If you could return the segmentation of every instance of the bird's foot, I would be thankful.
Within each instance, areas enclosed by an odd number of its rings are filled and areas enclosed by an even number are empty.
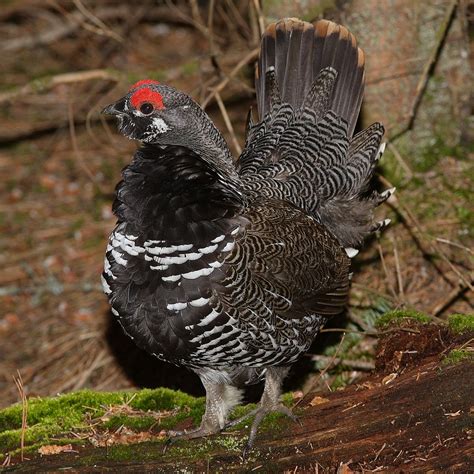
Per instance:
[[[269,406],[267,405],[262,405],[243,416],[231,421],[226,424],[225,429],[235,426],[249,418],[255,416],[250,429],[250,434],[242,454],[244,461],[246,460],[250,451],[254,445],[259,426],[266,416],[271,413],[280,413],[289,417],[293,421],[301,425],[299,418],[287,407],[280,403],[278,404]]]
[[[168,437],[165,443],[164,451],[165,453],[169,446],[179,440],[189,440],[204,437],[210,436],[218,433],[221,431],[220,427],[215,427],[203,426],[202,423],[200,427],[188,430],[184,430],[180,431],[176,430],[172,430],[168,431]]]
[[[220,432],[221,431],[220,427],[215,427],[203,426],[201,425],[200,427],[188,430],[177,431],[173,430],[168,431],[168,436],[171,443],[177,440],[188,440],[202,437],[206,437]]]

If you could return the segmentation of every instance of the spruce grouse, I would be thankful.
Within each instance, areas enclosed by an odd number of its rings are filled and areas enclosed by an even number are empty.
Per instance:
[[[373,221],[373,209],[389,197],[393,190],[378,193],[369,185],[377,162],[383,151],[383,126],[377,122],[353,137],[364,90],[364,55],[352,34],[344,27],[325,20],[312,24],[295,19],[286,19],[270,25],[263,34],[256,81],[259,121],[248,120],[245,149],[235,163],[224,139],[205,112],[186,94],[153,80],[142,80],[133,85],[124,97],[104,109],[104,113],[116,115],[122,135],[142,142],[131,163],[123,171],[123,180],[118,184],[113,210],[119,220],[109,239],[102,282],[117,320],[138,346],[159,358],[195,371],[206,389],[206,409],[199,429],[177,434],[188,439],[213,434],[228,426],[228,414],[239,401],[242,386],[265,380],[264,391],[251,428],[248,447],[253,444],[260,421],[272,410],[292,415],[279,401],[282,382],[290,366],[306,351],[327,319],[341,312],[346,304],[350,283],[350,261],[366,236],[389,223]]]

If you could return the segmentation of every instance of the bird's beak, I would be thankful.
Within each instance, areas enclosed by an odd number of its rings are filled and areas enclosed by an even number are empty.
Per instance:
[[[105,107],[101,112],[102,114],[111,115],[121,115],[125,113],[125,101],[124,99],[120,99],[120,100]]]

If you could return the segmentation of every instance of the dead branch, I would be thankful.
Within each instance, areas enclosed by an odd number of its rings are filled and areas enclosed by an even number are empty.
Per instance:
[[[339,365],[352,369],[360,371],[371,371],[375,369],[375,364],[370,361],[366,361],[345,359],[337,357],[332,357],[321,355],[312,355],[311,360],[318,362],[322,362],[328,365],[328,367]]]
[[[255,48],[242,59],[238,63],[226,77],[217,86],[213,88],[211,92],[202,103],[201,105],[204,110],[211,100],[215,98],[216,94],[221,92],[227,85],[238,73],[241,69],[249,63],[255,60],[258,56],[259,48]]]
[[[404,170],[405,174],[405,179],[408,183],[413,177],[413,172],[409,166],[403,158],[394,144],[390,142],[388,145],[389,150],[391,151],[402,168]]]
[[[123,38],[104,23],[98,16],[93,13],[83,4],[81,0],[73,0],[74,4],[81,14],[93,24],[89,29],[97,34],[107,36],[115,40],[120,43],[124,42]],[[83,23],[84,26],[88,26],[87,23]]]
[[[90,169],[86,163],[81,152],[80,151],[77,143],[77,139],[75,129],[74,115],[72,105],[73,104],[69,103],[68,108],[68,117],[70,137],[74,154],[75,154],[77,161],[87,176],[102,195],[106,195],[106,190],[102,189],[101,184],[97,180],[95,176]]]
[[[455,288],[432,308],[430,314],[437,316],[444,312],[447,309],[458,299],[464,295],[465,295],[468,290],[467,286],[461,282],[460,282],[459,286]],[[474,284],[474,279],[472,283]]]
[[[0,93],[0,104],[10,102],[18,97],[29,94],[42,93],[46,92],[61,84],[68,84],[96,80],[105,80],[115,82],[121,82],[125,77],[121,71],[106,69],[96,69],[94,70],[82,71],[67,73],[36,79],[20,87],[16,87],[9,91]]]
[[[242,150],[240,145],[237,139],[231,122],[229,117],[225,106],[219,93],[216,93],[215,97],[221,113],[227,129],[231,137],[232,142],[238,157],[241,154]]]

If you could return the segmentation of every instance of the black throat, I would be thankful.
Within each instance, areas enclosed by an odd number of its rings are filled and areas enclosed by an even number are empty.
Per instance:
[[[134,230],[149,238],[178,242],[184,238],[189,238],[190,232],[198,241],[205,237],[206,229],[210,227],[227,228],[235,219],[244,205],[243,197],[239,189],[239,183],[224,174],[191,150],[180,146],[170,146],[144,145],[136,153],[132,162],[122,172],[123,179],[117,186],[113,210],[120,222],[126,222],[130,227],[130,231]]]

